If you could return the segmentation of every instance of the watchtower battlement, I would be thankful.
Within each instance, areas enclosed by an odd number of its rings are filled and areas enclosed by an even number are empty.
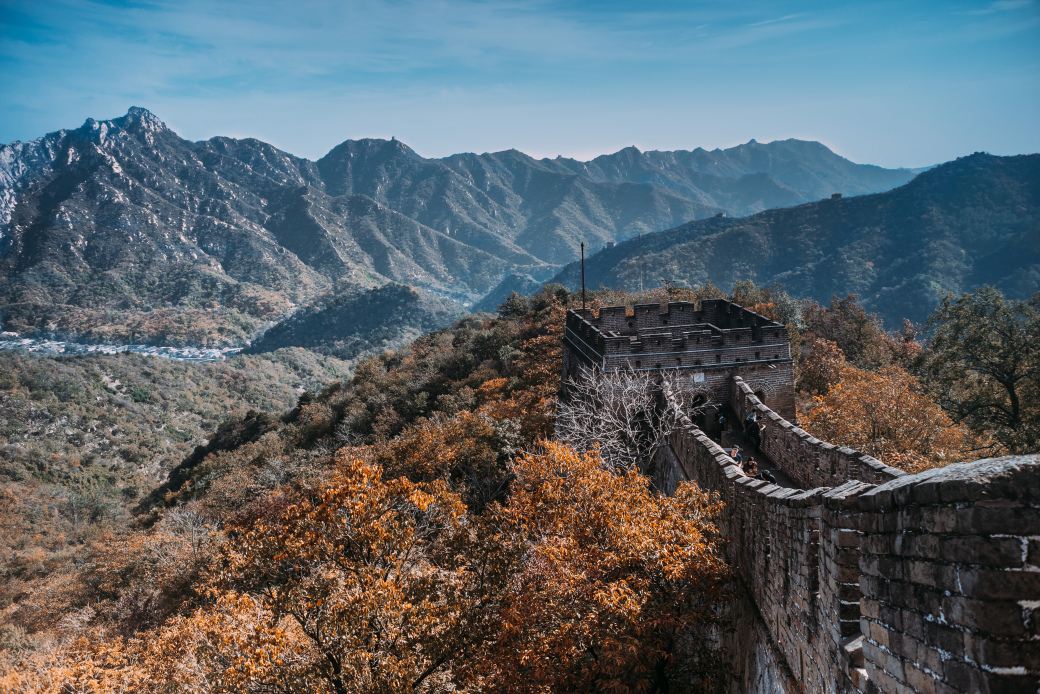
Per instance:
[[[789,337],[785,326],[757,313],[725,299],[710,299],[699,302],[671,302],[666,305],[650,304],[571,310],[567,314],[564,341],[564,379],[575,376],[582,365],[599,370],[676,371],[687,386],[711,396],[718,403],[728,399],[732,376],[741,376],[764,402],[790,420],[794,419],[794,382]]]

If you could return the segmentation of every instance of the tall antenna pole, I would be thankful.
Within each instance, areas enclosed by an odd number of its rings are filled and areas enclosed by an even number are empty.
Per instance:
[[[582,309],[586,310],[586,297],[585,276],[585,272],[584,251],[585,245],[582,241],[580,245],[581,251],[581,260],[580,264],[581,272],[582,304]]]

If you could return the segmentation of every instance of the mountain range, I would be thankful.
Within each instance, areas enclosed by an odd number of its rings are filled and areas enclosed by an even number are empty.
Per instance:
[[[695,285],[710,281],[728,290],[736,280],[749,279],[763,285],[777,283],[796,296],[826,301],[833,295],[858,294],[866,305],[895,327],[904,317],[922,322],[946,293],[959,293],[988,283],[1019,299],[1040,290],[1040,154],[1004,157],[978,153],[927,170],[903,186],[878,194],[829,199],[782,209],[775,209],[738,219],[720,217],[691,222],[663,232],[632,239],[593,255],[586,261],[586,283],[589,288],[636,288],[664,283]],[[572,263],[554,279],[574,288],[580,285],[578,264]]]
[[[593,249],[716,214],[743,215],[778,206],[795,205],[836,193],[857,194],[885,190],[909,181],[916,173],[852,163],[816,142],[789,140],[762,144],[754,141],[727,149],[643,153],[632,147],[585,162],[565,158],[535,159],[515,150],[425,159],[398,140],[347,140],[315,162],[294,156],[258,140],[217,137],[196,143],[181,138],[148,110],[134,107],[124,116],[0,147],[0,320],[4,329],[93,339],[240,345],[286,317],[332,305],[337,294],[352,295],[396,282],[468,307],[513,275],[543,281],[576,257],[581,240]]]

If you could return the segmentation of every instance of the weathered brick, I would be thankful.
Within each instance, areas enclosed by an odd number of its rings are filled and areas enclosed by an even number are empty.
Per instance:
[[[1010,507],[973,507],[956,510],[956,527],[959,532],[966,534],[1001,534],[1024,535],[1040,535],[1040,512],[1034,507],[1008,506]]]
[[[1021,565],[1022,561],[1022,541],[1017,538],[1007,537],[988,537],[970,536],[968,537],[954,537],[941,539],[941,547],[936,537],[937,552],[933,553],[921,553],[916,555],[928,558],[940,559],[952,562],[1011,567]]]
[[[923,624],[923,632],[922,641],[932,647],[951,653],[960,653],[963,649],[964,639],[964,631],[944,624],[926,620]]]
[[[957,585],[957,570],[952,566],[933,562],[914,560],[908,560],[906,565],[908,577],[911,582],[937,587],[947,588]]]
[[[977,670],[962,662],[950,660],[944,664],[943,673],[943,680],[950,685],[963,692],[978,691],[972,688],[977,678]]]
[[[967,596],[983,599],[998,599],[1035,600],[1040,598],[1040,572],[1017,570],[995,570],[972,568],[959,568],[957,572],[957,590]]]
[[[966,657],[978,663],[993,667],[1004,668],[1021,667],[1030,672],[1040,673],[1040,641],[1031,640],[1011,642],[991,639],[979,634],[969,632],[964,635],[964,653]]]
[[[979,600],[964,597],[952,596],[943,600],[942,610],[948,622],[995,635],[1019,638],[1027,635],[1023,614],[1023,608],[1016,602],[1007,601]]]
[[[905,669],[906,683],[913,691],[919,694],[933,694],[936,690],[936,678],[932,675],[909,664]]]
[[[868,692],[882,693],[901,692],[906,691],[906,684],[900,679],[895,678],[892,674],[876,666],[872,667],[873,663],[868,661],[866,670],[868,675]]]
[[[1033,566],[1040,567],[1040,539],[1036,538],[1028,540],[1027,551],[1027,563]]]

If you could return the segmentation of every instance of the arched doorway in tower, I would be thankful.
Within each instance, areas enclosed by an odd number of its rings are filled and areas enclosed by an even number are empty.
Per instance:
[[[761,389],[754,392],[755,395],[763,405],[767,405],[765,393]]]

